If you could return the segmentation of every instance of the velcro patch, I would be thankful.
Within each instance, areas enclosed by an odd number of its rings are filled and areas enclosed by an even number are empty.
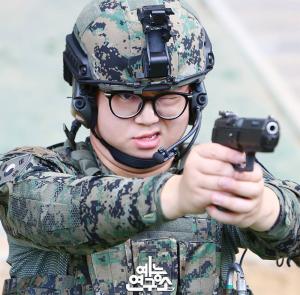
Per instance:
[[[0,169],[0,186],[5,183],[13,181],[17,175],[19,175],[26,167],[30,161],[32,155],[21,155],[7,161],[1,164]]]

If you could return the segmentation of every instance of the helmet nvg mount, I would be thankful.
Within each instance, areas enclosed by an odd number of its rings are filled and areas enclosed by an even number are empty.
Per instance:
[[[64,65],[64,78],[73,88],[72,103],[73,113],[77,121],[89,128],[108,149],[116,160],[126,165],[137,168],[146,168],[155,166],[169,159],[174,156],[181,157],[184,153],[178,154],[178,146],[189,138],[193,137],[185,152],[189,149],[195,140],[200,128],[201,118],[201,112],[207,104],[207,97],[203,81],[207,73],[214,67],[214,57],[211,44],[207,34],[194,11],[187,0],[146,0],[142,1],[132,0],[92,0],[83,10],[77,20],[72,33],[66,37],[66,48],[63,55]],[[97,108],[95,102],[95,95],[97,88],[107,92],[114,91],[125,91],[140,94],[144,91],[163,91],[172,90],[187,84],[192,84],[193,96],[189,104],[190,118],[189,124],[193,126],[189,133],[172,146],[167,149],[162,148],[154,154],[152,159],[143,159],[130,156],[114,148],[96,134],[95,129],[97,118]],[[77,127],[74,132],[67,132],[69,139],[74,140]]]

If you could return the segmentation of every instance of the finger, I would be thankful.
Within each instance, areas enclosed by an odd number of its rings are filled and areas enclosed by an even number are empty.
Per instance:
[[[211,192],[212,193],[214,191],[225,191],[223,185],[223,180],[224,178],[227,182],[227,179],[234,181],[236,181],[234,179],[222,176],[210,175],[199,173],[198,177],[196,179],[195,177],[194,184],[195,188],[201,190],[206,190]]]
[[[259,182],[263,179],[263,172],[261,167],[259,164],[255,163],[253,171],[249,172],[243,172],[235,171],[233,177],[235,179],[240,181]]]
[[[216,143],[210,143],[208,144],[203,144],[199,145],[194,148],[195,152],[197,152],[199,156],[206,158],[218,160],[225,162],[236,164],[239,164],[245,162],[245,154],[236,150],[226,147]]]
[[[212,194],[212,196],[211,200],[213,205],[220,207],[232,212],[243,214],[249,213],[256,207],[257,203],[256,201],[248,198],[244,198],[230,194],[226,193],[224,193],[216,192]]]
[[[248,220],[245,215],[237,213],[230,211],[219,210],[218,208],[212,205],[206,208],[206,212],[214,219],[220,222],[221,223],[226,224],[237,225],[242,228],[248,227],[251,225],[250,220],[251,219]]]
[[[230,193],[244,197],[250,198],[254,198],[262,194],[263,193],[264,183],[262,179],[260,182],[258,182],[238,181],[232,178],[222,177],[220,177],[218,184],[219,190],[223,190]]]
[[[236,173],[236,172],[233,167],[232,164],[226,163],[219,160],[210,159],[206,158],[202,158],[199,162],[197,168],[197,170],[204,174],[210,175],[214,175],[230,177],[234,177]]]
[[[190,201],[192,205],[194,211],[192,212],[198,212],[198,209],[203,210],[203,208],[204,208],[211,204],[212,191],[203,189],[197,191],[196,197],[193,197],[191,201]]]

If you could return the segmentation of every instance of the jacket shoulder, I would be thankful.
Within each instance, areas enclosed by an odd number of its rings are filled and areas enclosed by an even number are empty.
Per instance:
[[[74,169],[67,163],[61,158],[60,154],[50,149],[42,147],[35,146],[33,147],[20,147],[10,151],[0,156],[0,186],[4,184],[9,182],[13,182],[18,176],[22,175],[28,171],[35,170],[45,170],[58,172],[65,173],[74,173]]]
[[[13,181],[17,175],[21,174],[26,168],[31,161],[32,155],[28,154],[24,154],[20,155],[17,155],[10,157],[5,160],[0,161],[0,187],[4,184]]]

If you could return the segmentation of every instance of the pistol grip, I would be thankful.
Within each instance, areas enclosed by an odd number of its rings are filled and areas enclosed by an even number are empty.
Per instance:
[[[233,164],[233,166],[235,170],[241,172],[248,171],[253,171],[254,167],[255,159],[255,153],[253,152],[248,152],[250,153],[246,153],[246,163],[244,164]]]

